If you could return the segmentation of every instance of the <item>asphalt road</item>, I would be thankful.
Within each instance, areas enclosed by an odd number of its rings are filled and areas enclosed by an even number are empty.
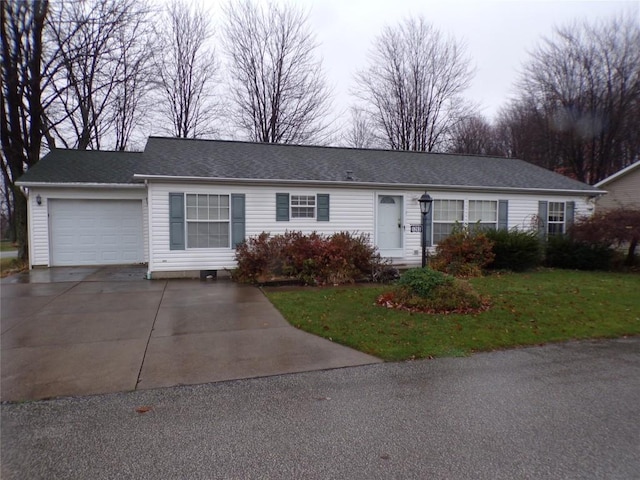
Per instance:
[[[18,404],[2,404],[2,479],[130,479],[494,479],[640,479],[640,337],[607,341],[580,342],[475,355],[471,357],[384,364],[196,386]]]

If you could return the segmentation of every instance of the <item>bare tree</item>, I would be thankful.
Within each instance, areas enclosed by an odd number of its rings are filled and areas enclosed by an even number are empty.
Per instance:
[[[48,42],[53,48],[45,74],[47,79],[46,88],[48,95],[45,102],[49,143],[61,142],[65,147],[83,149],[91,148],[98,149],[103,146],[103,139],[115,133],[117,148],[124,149],[135,120],[137,100],[143,92],[144,64],[148,60],[147,37],[149,7],[141,0],[79,0],[71,2],[57,2],[49,17],[47,32]]]
[[[273,143],[300,143],[310,141],[321,141],[328,129],[325,120],[330,104],[330,93],[326,85],[321,63],[316,57],[316,42],[309,30],[306,14],[290,5],[278,6],[270,3],[266,8],[256,2],[246,0],[227,4],[224,43],[229,61],[231,95],[236,107],[234,119],[238,127],[253,141]]]
[[[373,132],[373,128],[370,120],[363,110],[353,105],[350,110],[350,124],[347,128],[343,139],[347,146],[358,148],[371,148],[375,146],[377,142]]]
[[[115,139],[115,150],[125,150],[131,146],[131,141],[135,130],[143,124],[151,108],[149,94],[152,88],[152,54],[155,48],[155,43],[152,28],[147,15],[134,15],[119,33],[116,39],[116,55],[122,62],[120,81],[115,85],[113,102],[111,107],[112,117],[110,121],[113,128],[113,135]]]
[[[213,34],[212,26],[207,13],[201,6],[195,7],[183,0],[175,0],[167,5],[164,17],[158,35],[160,43],[155,60],[155,73],[158,77],[158,84],[162,101],[162,117],[170,122],[170,133],[180,138],[194,138],[210,135],[215,132],[215,121],[218,115],[219,106],[215,99],[218,68],[215,52],[207,45]]]
[[[594,183],[640,158],[640,26],[637,18],[630,14],[629,18],[619,17],[595,23],[570,24],[556,29],[551,37],[543,39],[541,45],[532,52],[530,59],[524,68],[519,84],[521,91],[518,105],[525,105],[545,122],[538,122],[538,137],[544,138],[546,150],[554,169],[564,171],[583,181]]]
[[[26,198],[15,183],[26,169],[38,162],[42,141],[42,38],[48,7],[47,0],[34,0],[18,2],[2,1],[1,6],[0,32],[2,53],[0,112],[3,181],[8,191],[7,199],[16,239],[19,246],[19,257],[25,259],[27,255],[27,211]]]
[[[451,127],[466,108],[461,96],[472,80],[473,72],[465,52],[465,46],[451,37],[446,37],[438,30],[427,23],[423,17],[406,19],[395,27],[386,27],[376,40],[370,55],[370,66],[356,75],[356,96],[361,100],[373,123],[377,135],[392,149],[426,151],[436,150],[443,145]]]
[[[461,118],[451,129],[447,151],[451,153],[506,156],[507,154],[503,147],[497,129],[482,115],[476,114]]]

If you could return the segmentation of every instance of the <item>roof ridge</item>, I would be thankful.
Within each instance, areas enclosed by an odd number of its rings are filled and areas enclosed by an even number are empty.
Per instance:
[[[189,138],[173,137],[167,137],[151,135],[147,139],[154,139],[174,141],[209,142],[226,143],[267,146],[272,147],[295,147],[302,148],[323,149],[344,150],[370,152],[381,152],[411,154],[430,155],[440,155],[462,157],[471,157],[501,159],[512,160],[523,160],[519,158],[502,156],[478,154],[455,153],[449,152],[436,152],[409,150],[392,149],[376,147],[372,148],[357,147],[330,145],[297,144],[287,143],[260,142],[244,140],[222,139]]]
[[[104,150],[100,149],[101,150],[87,149],[83,150],[79,149],[54,147],[50,149],[47,153],[58,152],[76,152],[84,154],[86,153],[95,154],[105,153],[128,154],[143,154],[143,151]]]

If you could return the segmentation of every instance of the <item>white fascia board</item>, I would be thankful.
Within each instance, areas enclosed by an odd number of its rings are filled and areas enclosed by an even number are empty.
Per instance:
[[[31,188],[102,188],[111,189],[115,188],[132,189],[144,189],[146,184],[131,184],[109,183],[66,183],[44,182],[27,182],[17,181],[15,185]]]
[[[593,185],[598,188],[611,182],[618,178],[627,174],[636,168],[640,167],[640,160],[628,166],[608,177]]]
[[[134,174],[133,178],[148,181],[158,181],[170,183],[206,183],[248,185],[309,185],[363,189],[379,188],[388,189],[417,189],[422,190],[426,189],[460,191],[531,193],[563,194],[576,195],[601,196],[607,192],[600,190],[580,190],[558,189],[525,188],[511,187],[472,186],[456,185],[424,184],[416,184],[372,183],[357,183],[353,181],[317,181],[307,180],[273,179],[228,178],[180,176]]]

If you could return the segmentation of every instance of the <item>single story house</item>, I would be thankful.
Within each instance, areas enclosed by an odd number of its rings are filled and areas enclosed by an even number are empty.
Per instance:
[[[640,209],[640,160],[623,169],[599,182],[595,186],[607,191],[607,195],[598,199],[596,206],[596,210],[609,210],[619,208],[627,208]]]
[[[234,267],[235,244],[265,231],[275,234],[291,231],[328,233],[343,231],[367,234],[380,253],[400,265],[419,265],[421,260],[421,216],[418,199],[426,190],[434,200],[425,228],[428,246],[435,245],[449,234],[455,223],[479,223],[484,228],[539,228],[543,234],[563,233],[576,215],[589,214],[601,190],[517,159],[433,153],[150,137],[142,153],[123,152],[52,150],[17,182],[28,193],[29,243],[31,267],[147,263],[149,278],[185,276]]]

